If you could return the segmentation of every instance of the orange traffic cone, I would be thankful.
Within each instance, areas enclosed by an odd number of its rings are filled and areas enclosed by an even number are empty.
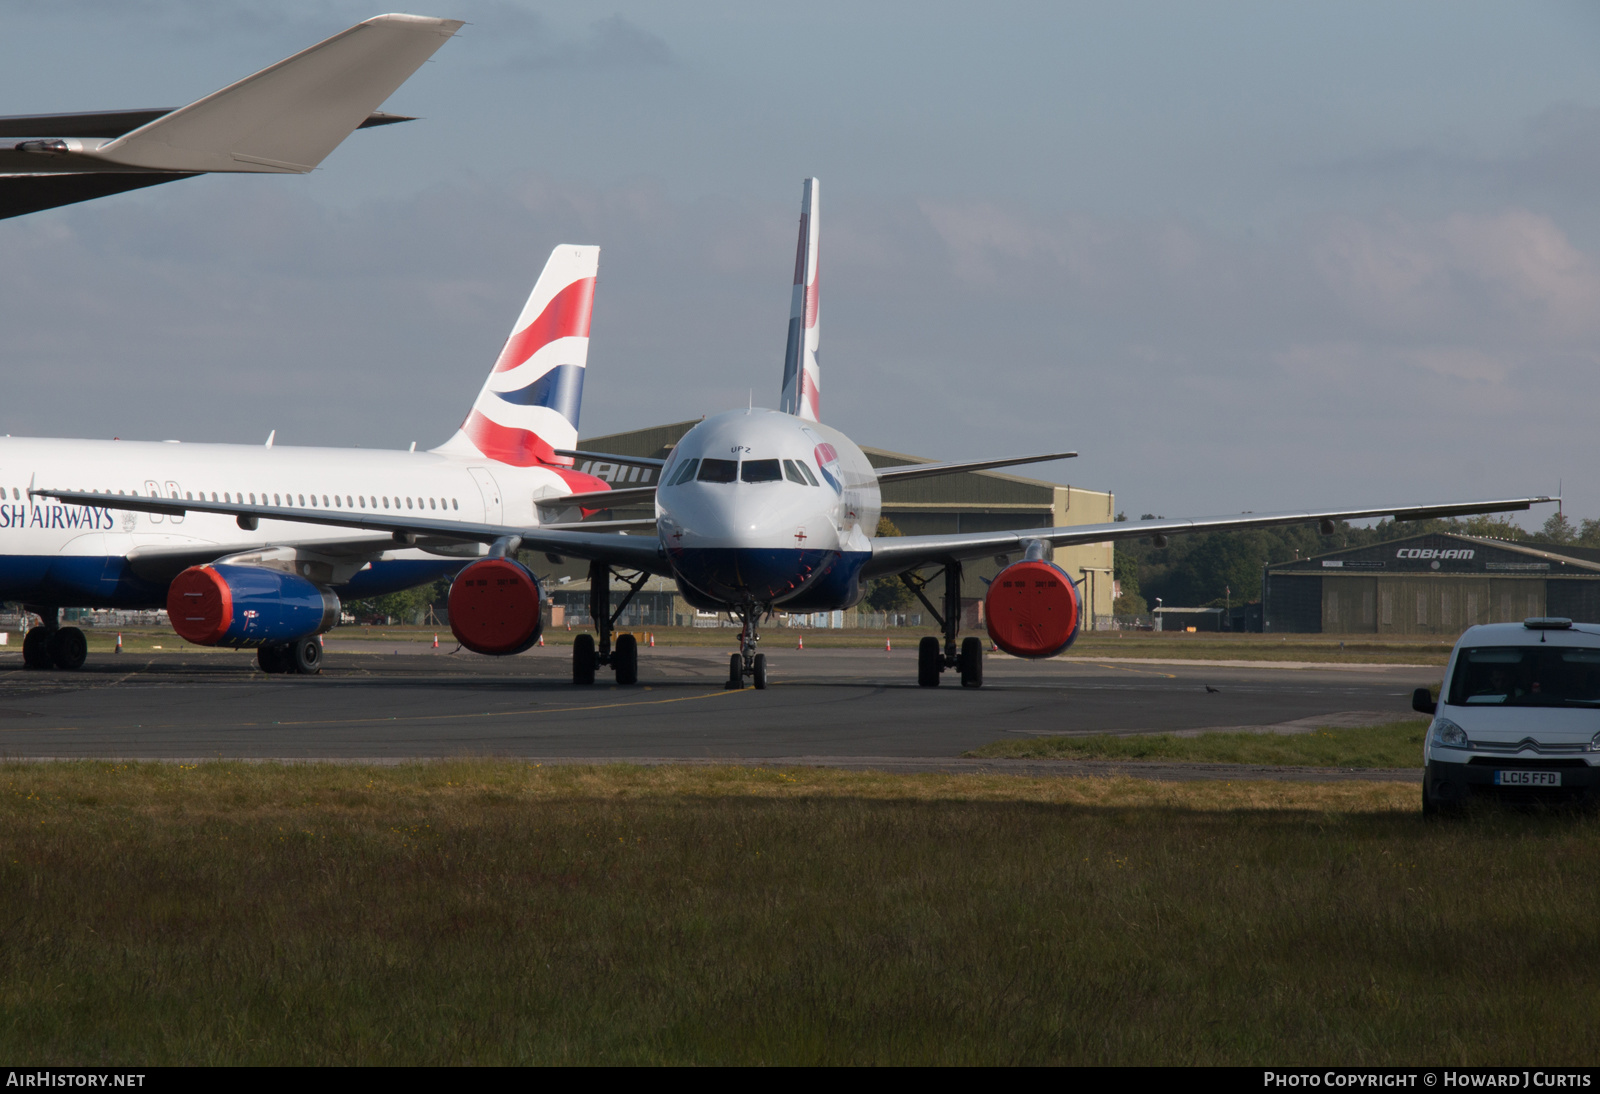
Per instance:
[[[538,640],[538,646],[542,648],[546,645],[541,633]]]
[[[804,650],[803,634],[798,636],[796,650]]]
[[[998,645],[991,640],[991,647],[990,652],[999,652]]]
[[[886,637],[885,647],[886,653],[892,653],[892,644],[890,639]]]
[[[433,649],[438,649],[439,646],[438,636],[436,632],[433,637],[432,646]]]
[[[648,644],[649,648],[654,648],[656,644],[655,643],[653,633],[652,631],[648,636]]]
[[[114,652],[120,654],[123,650],[123,635],[119,632],[117,636],[115,648]]]

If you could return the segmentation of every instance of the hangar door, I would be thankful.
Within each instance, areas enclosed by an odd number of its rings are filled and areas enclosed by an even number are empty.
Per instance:
[[[1526,618],[1545,614],[1545,580],[1468,577],[1394,577],[1382,578],[1324,578],[1324,632],[1409,635],[1455,635],[1472,625],[1495,622],[1518,622]]]

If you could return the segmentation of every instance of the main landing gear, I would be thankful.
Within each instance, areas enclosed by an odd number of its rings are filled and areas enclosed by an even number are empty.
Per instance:
[[[268,674],[292,674],[313,675],[321,673],[323,649],[319,635],[300,638],[288,644],[270,644],[259,647],[257,658],[259,667]]]
[[[631,633],[618,636],[613,650],[612,635],[616,623],[627,606],[648,579],[648,573],[639,572],[634,579],[617,574],[630,587],[613,612],[610,606],[610,589],[611,567],[602,562],[592,561],[589,567],[590,595],[590,614],[595,623],[598,634],[598,646],[595,636],[586,633],[576,636],[573,647],[573,682],[577,685],[593,685],[599,666],[610,666],[614,671],[618,685],[632,685],[638,682],[638,648],[636,639]]]
[[[921,601],[943,631],[943,644],[938,637],[928,636],[921,639],[918,649],[918,683],[922,688],[939,686],[941,674],[947,669],[958,669],[962,687],[979,688],[983,682],[983,643],[978,637],[970,636],[958,643],[961,618],[961,592],[962,570],[959,562],[948,561],[941,570],[928,577],[915,573],[902,573],[901,579]],[[925,593],[926,586],[941,574],[944,578],[943,613],[936,609]]]
[[[741,622],[740,652],[730,655],[728,682],[724,685],[726,690],[738,690],[743,688],[745,678],[749,677],[756,690],[764,690],[767,686],[767,663],[765,655],[755,652],[759,639],[757,624],[763,612],[762,608],[751,602],[734,609]]]
[[[87,641],[82,631],[75,627],[61,627],[59,623],[59,608],[25,606],[25,610],[40,614],[42,625],[31,629],[26,634],[23,644],[24,667],[28,669],[55,669],[71,672],[80,669],[86,661]]]

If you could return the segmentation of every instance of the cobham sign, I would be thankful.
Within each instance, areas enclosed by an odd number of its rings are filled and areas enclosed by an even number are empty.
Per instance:
[[[1401,559],[1426,560],[1470,560],[1474,558],[1475,550],[1471,549],[1400,548],[1396,553],[1396,558]]]

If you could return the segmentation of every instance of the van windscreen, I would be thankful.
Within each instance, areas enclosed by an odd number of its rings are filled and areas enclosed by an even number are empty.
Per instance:
[[[1446,702],[1452,705],[1561,706],[1600,707],[1600,649],[1547,645],[1467,648],[1460,651]]]

